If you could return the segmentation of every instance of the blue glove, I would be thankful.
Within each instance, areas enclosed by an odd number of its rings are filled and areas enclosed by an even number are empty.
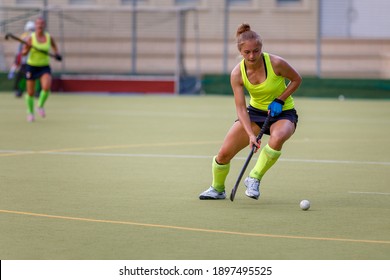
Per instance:
[[[279,115],[282,111],[282,110],[284,103],[285,102],[279,99],[275,98],[273,102],[268,106],[268,110],[270,110],[271,117],[275,117]]]

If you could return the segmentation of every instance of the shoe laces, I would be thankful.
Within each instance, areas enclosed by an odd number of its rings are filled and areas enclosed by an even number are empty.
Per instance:
[[[252,190],[256,190],[257,191],[259,187],[260,183],[261,182],[257,179],[253,178],[250,177],[248,180],[248,185],[247,187]]]

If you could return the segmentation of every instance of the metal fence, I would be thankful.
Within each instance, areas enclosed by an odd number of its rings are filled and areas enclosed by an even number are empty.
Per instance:
[[[266,50],[281,55],[298,67],[302,74],[316,76],[328,75],[355,77],[366,75],[370,77],[380,77],[390,75],[386,69],[390,63],[390,39],[389,18],[384,15],[390,2],[382,0],[371,0],[377,5],[369,5],[365,0],[301,0],[304,6],[299,9],[291,9],[275,6],[276,0],[261,0],[245,1],[244,7],[231,6],[229,0],[207,1],[207,7],[172,6],[153,8],[146,6],[92,6],[26,7],[20,6],[0,7],[0,31],[21,34],[26,21],[34,19],[39,15],[45,15],[48,20],[48,30],[57,41],[64,58],[61,64],[53,64],[53,70],[65,73],[174,75],[177,80],[187,77],[196,77],[194,81],[198,81],[202,74],[228,74],[239,59],[234,40],[234,36],[237,26],[243,21],[249,22],[264,37]],[[0,66],[8,66],[16,47],[0,43]],[[370,9],[375,9],[376,16],[371,15]],[[206,1],[195,1],[202,4]],[[251,2],[251,7],[245,7]]]
[[[42,9],[22,8],[3,8],[1,12],[2,16],[1,31],[5,33],[10,32],[17,35],[22,33],[24,25],[27,21],[43,15],[47,18],[47,29],[56,41],[64,58],[61,64],[53,63],[53,69],[62,73],[107,74],[146,75],[164,75],[173,76],[179,86],[193,88],[185,90],[195,91],[199,90],[200,71],[198,21],[196,8],[182,7],[162,9],[155,9],[127,7],[110,8],[97,6],[92,8],[76,7]],[[8,58],[13,50],[7,49]]]

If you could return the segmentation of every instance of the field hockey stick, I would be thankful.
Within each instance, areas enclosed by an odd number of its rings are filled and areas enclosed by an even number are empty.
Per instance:
[[[5,36],[6,41],[7,40],[10,38],[11,38],[21,43],[26,45],[31,48],[33,48],[39,52],[40,52],[54,58],[59,61],[63,60],[61,59],[63,58],[59,55],[53,54],[35,47],[35,46],[28,44],[27,42],[16,36],[11,33],[7,33]]]
[[[247,158],[235,184],[231,192],[230,196],[230,200],[233,202],[240,182],[245,171],[252,157],[256,150],[256,146],[254,144]],[[268,126],[269,120],[270,122],[271,115],[269,114],[266,118],[262,127],[256,139],[256,142],[258,142],[262,137],[264,133]]]

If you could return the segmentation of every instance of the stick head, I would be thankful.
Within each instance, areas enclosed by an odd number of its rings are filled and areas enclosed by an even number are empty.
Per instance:
[[[233,203],[235,196],[235,194],[237,189],[233,189],[230,195],[230,199]]]
[[[10,37],[10,33],[8,33],[5,35],[5,39],[8,40]]]

